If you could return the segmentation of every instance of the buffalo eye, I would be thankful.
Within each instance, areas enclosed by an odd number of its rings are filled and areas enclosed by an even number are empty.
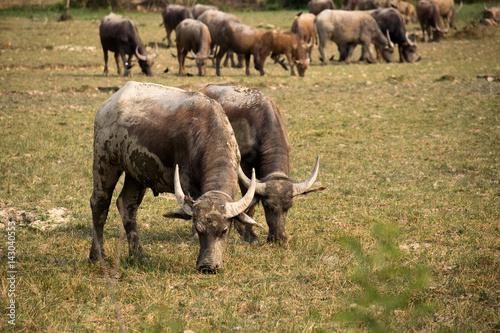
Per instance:
[[[229,228],[230,227],[225,227],[224,229],[219,232],[219,237],[222,237],[223,236],[228,232]]]

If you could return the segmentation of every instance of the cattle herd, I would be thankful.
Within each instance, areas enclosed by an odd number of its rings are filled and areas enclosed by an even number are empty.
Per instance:
[[[295,184],[289,177],[289,146],[285,126],[278,108],[270,98],[260,91],[239,86],[209,85],[195,93],[155,84],[129,81],[100,106],[95,117],[94,130],[93,191],[90,199],[93,223],[93,239],[89,259],[94,260],[104,257],[103,232],[113,192],[120,176],[125,172],[125,181],[117,202],[129,244],[129,254],[141,258],[147,257],[140,243],[136,220],[136,214],[147,189],[151,189],[155,196],[165,192],[174,193],[180,208],[163,216],[171,218],[193,219],[192,227],[199,239],[200,250],[196,266],[200,272],[216,273],[223,265],[223,259],[232,223],[246,242],[257,242],[254,226],[263,227],[253,219],[257,203],[262,203],[268,228],[268,241],[286,241],[288,237],[285,228],[287,214],[295,196],[325,189],[314,186],[319,170],[319,156],[308,180]],[[162,14],[169,48],[172,44],[170,34],[175,30],[179,75],[185,75],[184,64],[189,52],[196,63],[200,77],[206,74],[206,59],[215,59],[216,74],[220,75],[223,56],[235,66],[245,64],[246,75],[250,74],[250,56],[254,57],[254,68],[264,75],[264,62],[268,56],[286,68],[278,55],[285,54],[293,76],[297,67],[298,76],[303,76],[311,60],[311,51],[317,34],[319,41],[319,51],[322,64],[328,64],[324,46],[330,40],[337,44],[341,60],[350,63],[355,45],[362,44],[362,60],[392,62],[394,49],[397,43],[400,62],[413,62],[417,46],[416,41],[409,38],[404,24],[417,17],[430,40],[438,41],[440,35],[455,26],[453,0],[418,0],[416,15],[411,4],[393,0],[347,0],[343,10],[335,10],[332,0],[311,0],[308,13],[297,14],[289,31],[274,30],[262,33],[259,29],[243,24],[237,16],[220,11],[211,6],[196,5],[191,8],[169,4]],[[152,54],[147,51],[133,22],[126,17],[110,14],[102,20],[99,31],[105,59],[104,75],[108,74],[108,51],[114,52],[119,75],[121,57],[125,76],[129,76],[134,54],[143,72],[150,77],[158,46]],[[499,22],[500,10],[485,8],[485,19]],[[239,186],[243,196],[235,202]],[[371,44],[375,45],[376,57],[370,52]]]

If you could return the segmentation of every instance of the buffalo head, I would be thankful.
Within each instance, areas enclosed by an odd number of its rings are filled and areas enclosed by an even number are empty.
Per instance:
[[[281,172],[274,172],[262,179],[261,182],[256,184],[255,192],[256,196],[251,204],[255,204],[260,199],[264,208],[267,223],[269,228],[268,241],[286,241],[288,237],[285,230],[285,224],[288,210],[293,206],[293,197],[302,194],[325,189],[323,187],[311,189],[317,177],[319,169],[319,157],[318,155],[314,169],[308,180],[302,183],[293,183],[287,175]],[[247,188],[251,188],[251,181],[244,173],[240,166],[238,173],[238,177],[241,183]]]
[[[183,212],[193,218],[193,226],[197,232],[200,244],[200,250],[196,266],[199,271],[205,273],[216,273],[219,269],[223,267],[223,258],[228,242],[232,219],[238,216],[239,220],[248,224],[259,225],[249,217],[244,214],[244,212],[252,202],[256,184],[254,171],[250,182],[248,191],[243,198],[236,202],[232,202],[232,198],[224,192],[220,191],[208,191],[196,200],[184,195],[180,182],[178,165],[175,169],[174,180],[175,196]],[[238,215],[245,215],[241,217]]]
[[[146,54],[141,54],[139,51],[139,46],[137,46],[136,51],[136,55],[139,61],[139,64],[143,73],[148,76],[153,76],[152,67],[154,63],[155,58],[157,57],[158,47],[157,42],[155,45],[155,52],[152,54],[146,52]]]

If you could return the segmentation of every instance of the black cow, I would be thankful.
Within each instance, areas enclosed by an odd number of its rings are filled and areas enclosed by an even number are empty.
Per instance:
[[[162,17],[163,21],[161,25],[164,25],[166,30],[166,36],[163,40],[167,39],[168,45],[167,43],[167,48],[170,48],[171,44],[171,33],[177,26],[182,21],[187,18],[194,18],[192,13],[190,9],[184,6],[177,5],[173,4],[168,4],[162,13]]]
[[[124,76],[130,76],[131,61],[134,54],[137,56],[142,72],[148,76],[153,76],[152,67],[158,51],[157,45],[154,54],[148,53],[142,41],[139,36],[137,27],[129,18],[111,13],[102,19],[99,29],[101,43],[103,48],[105,65],[104,70],[104,75],[108,75],[108,51],[114,52],[119,76],[121,73],[118,56],[121,56],[124,68]],[[125,55],[128,55],[128,59],[126,59]]]

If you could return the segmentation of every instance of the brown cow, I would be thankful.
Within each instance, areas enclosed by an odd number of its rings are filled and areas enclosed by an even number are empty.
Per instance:
[[[459,12],[463,6],[463,2],[461,2],[459,8],[455,10],[454,0],[429,0],[436,4],[439,15],[443,18],[443,23],[444,29],[448,29],[450,27],[456,30],[457,28],[454,21],[455,14]],[[418,2],[417,5],[418,7]]]
[[[302,41],[306,42],[308,45],[308,53],[309,61],[312,62],[312,58],[311,55],[314,44],[314,40],[316,36],[315,28],[314,27],[314,23],[315,15],[310,13],[299,13],[295,18],[292,24],[291,31],[295,33],[300,37]]]
[[[249,65],[250,67],[250,58],[253,54],[254,60],[254,68],[261,71],[260,54],[262,47],[262,34],[259,29],[237,22],[229,22],[223,26],[220,32],[219,45],[219,50],[216,56],[216,74],[220,77],[220,64],[223,57],[228,51],[232,51],[235,53],[244,55],[245,59],[245,71],[246,75],[250,75]]]
[[[129,255],[141,258],[147,257],[141,245],[136,222],[137,212],[148,187],[152,189],[154,196],[165,192],[174,193],[182,210],[167,214],[168,217],[191,216],[200,241],[200,250],[196,266],[200,272],[214,273],[223,266],[223,258],[228,242],[231,225],[235,217],[247,223],[257,224],[244,212],[252,202],[255,188],[255,175],[248,193],[237,202],[233,202],[238,192],[238,167],[240,163],[240,155],[233,130],[220,104],[202,94],[150,83],[141,83],[129,81],[99,107],[95,117],[94,126],[93,191],[90,200],[93,224],[90,260],[99,260],[104,256],[103,231],[115,187],[121,175],[125,172],[125,180],[117,202],[129,244]]]
[[[418,19],[420,23],[422,31],[422,41],[425,41],[425,33],[427,32],[428,37],[428,41],[439,42],[440,38],[448,31],[444,29],[440,19],[439,10],[437,6],[433,1],[427,0],[420,0],[417,4],[417,13]]]
[[[198,17],[208,10],[217,10],[217,7],[209,5],[205,5],[197,4],[192,7],[191,8],[191,12],[193,16],[194,19],[198,19]]]
[[[264,68],[264,64],[267,57],[271,54],[271,58],[277,61],[279,54],[284,54],[286,57],[291,68],[291,75],[295,76],[294,66],[296,65],[300,77],[304,77],[305,72],[309,65],[309,60],[307,55],[307,51],[310,46],[303,41],[301,39],[298,35],[290,31],[271,30],[262,35],[262,48],[260,54],[261,69],[260,71],[261,75],[265,75]]]
[[[486,25],[496,25],[496,23],[500,23],[500,8],[496,7],[492,7],[488,8],[484,6],[482,21],[487,21],[490,23]]]
[[[310,0],[308,3],[308,7],[309,13],[311,13],[315,15],[317,15],[322,11],[326,9],[335,9],[335,5],[332,0]]]
[[[399,1],[396,5],[396,9],[403,15],[405,19],[405,23],[408,24],[410,21],[414,23],[417,22],[417,18],[415,8],[411,3],[404,1]]]
[[[190,50],[192,52],[198,68],[198,76],[206,76],[206,61],[210,54],[211,37],[208,27],[200,21],[192,19],[184,19],[176,28],[176,38],[177,54],[179,65],[179,75],[184,75],[186,74],[184,65],[187,54]]]

